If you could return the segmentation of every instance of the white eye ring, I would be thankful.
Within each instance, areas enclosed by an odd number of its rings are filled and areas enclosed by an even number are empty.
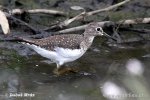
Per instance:
[[[98,32],[99,32],[103,33],[103,29],[101,27],[97,27],[96,30]]]

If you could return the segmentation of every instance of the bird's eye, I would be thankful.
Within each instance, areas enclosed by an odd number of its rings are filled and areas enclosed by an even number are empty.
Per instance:
[[[97,27],[96,30],[98,32],[103,32],[101,27]]]

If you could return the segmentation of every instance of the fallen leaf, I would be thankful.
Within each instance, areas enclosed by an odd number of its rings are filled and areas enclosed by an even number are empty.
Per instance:
[[[10,33],[10,30],[8,21],[3,11],[0,10],[0,23],[3,33],[6,34]]]

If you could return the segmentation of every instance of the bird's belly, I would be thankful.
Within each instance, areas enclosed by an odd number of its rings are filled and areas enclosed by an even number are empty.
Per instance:
[[[44,57],[50,59],[55,62],[61,62],[63,64],[64,63],[73,61],[81,57],[84,53],[84,51],[80,49],[76,49],[72,50],[73,49],[66,49],[57,47],[56,46],[55,51],[50,51],[40,47],[32,44],[33,45],[29,45],[28,43],[28,46],[34,50],[39,54]]]
[[[81,57],[84,53],[85,52],[80,49],[72,49],[74,50],[66,48],[65,49],[63,48],[56,47],[55,50],[58,56],[58,59],[62,59],[60,60],[63,61],[65,63],[66,62],[70,62],[75,60]]]

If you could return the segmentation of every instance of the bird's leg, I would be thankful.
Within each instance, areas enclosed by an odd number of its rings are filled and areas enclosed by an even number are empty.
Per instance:
[[[60,65],[57,63],[56,62],[57,68],[54,69],[53,73],[57,75],[60,75],[59,71],[60,69]]]
[[[72,72],[76,73],[77,72],[79,71],[75,68],[68,67],[62,68],[61,68],[59,64],[57,64],[57,68],[53,71],[54,73],[55,74],[59,76],[60,75],[66,74]]]

